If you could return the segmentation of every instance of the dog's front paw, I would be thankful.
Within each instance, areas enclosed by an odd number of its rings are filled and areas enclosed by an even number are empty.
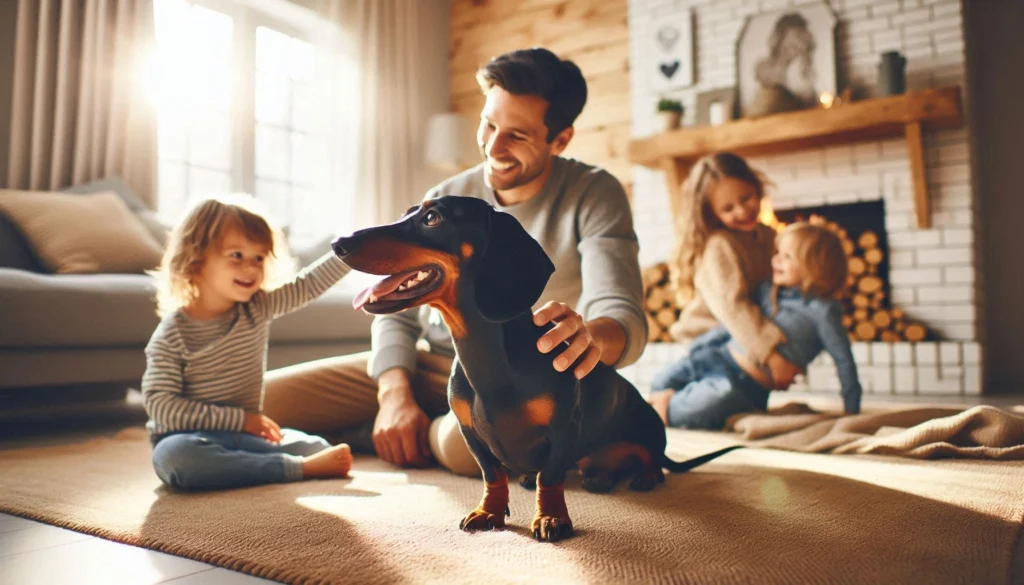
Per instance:
[[[489,512],[481,507],[475,509],[461,521],[459,526],[461,530],[468,531],[484,530],[501,529],[505,527],[505,516],[510,513],[506,506],[505,514]]]
[[[571,519],[567,516],[561,518],[556,517],[537,514],[530,525],[535,539],[540,541],[555,542],[573,536],[573,527]]]

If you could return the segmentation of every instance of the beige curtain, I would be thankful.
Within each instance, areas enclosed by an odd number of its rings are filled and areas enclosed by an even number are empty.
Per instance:
[[[318,10],[334,25],[333,54],[337,63],[327,81],[331,97],[327,103],[335,105],[328,117],[332,129],[331,166],[336,193],[355,193],[350,226],[358,228],[396,220],[407,207],[419,201],[433,182],[430,173],[424,166],[424,134],[430,114],[448,110],[450,96],[447,55],[448,51],[448,0],[318,0]]]
[[[116,175],[121,177],[146,203],[155,204],[156,154],[156,113],[144,94],[140,73],[142,62],[150,53],[154,36],[152,0],[18,0],[11,130],[7,189],[50,190]]]

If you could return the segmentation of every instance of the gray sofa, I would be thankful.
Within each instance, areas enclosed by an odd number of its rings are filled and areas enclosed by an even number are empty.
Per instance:
[[[143,274],[47,274],[15,226],[0,213],[0,389],[55,387],[114,383],[136,388],[146,367],[143,350],[157,324],[153,278]],[[275,321],[271,327],[268,368],[275,368],[310,360],[367,350],[369,345],[371,317],[351,308],[356,289],[344,280],[310,305]],[[113,187],[125,198],[125,186],[115,179],[79,188],[78,192],[93,192]],[[298,255],[302,263],[328,250],[326,243]],[[144,216],[144,209],[135,197],[128,205]],[[151,227],[154,218],[149,213],[144,222]]]

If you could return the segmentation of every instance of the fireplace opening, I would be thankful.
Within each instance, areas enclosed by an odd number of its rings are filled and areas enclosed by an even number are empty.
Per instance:
[[[863,273],[858,266],[852,266],[848,285],[857,284],[853,280],[857,275],[868,274],[876,276],[881,282],[880,290],[872,294],[882,308],[891,309],[889,274],[889,253],[884,221],[885,213],[883,200],[876,201],[774,210],[775,216],[781,224],[779,230],[787,224],[799,221],[807,221],[818,223],[834,224],[833,229],[841,238],[848,258],[857,265],[857,257],[865,262]]]

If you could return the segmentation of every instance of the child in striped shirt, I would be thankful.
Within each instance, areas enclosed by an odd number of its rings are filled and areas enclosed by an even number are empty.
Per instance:
[[[347,477],[353,459],[348,444],[332,446],[322,438],[283,428],[261,412],[269,328],[273,319],[309,304],[351,270],[332,253],[326,254],[282,286],[268,291],[267,281],[281,261],[281,237],[252,205],[251,197],[232,196],[204,200],[192,208],[174,231],[157,276],[160,321],[146,348],[147,367],[141,385],[153,450],[153,464],[158,477],[171,487],[190,489],[221,489],[316,478]]]

